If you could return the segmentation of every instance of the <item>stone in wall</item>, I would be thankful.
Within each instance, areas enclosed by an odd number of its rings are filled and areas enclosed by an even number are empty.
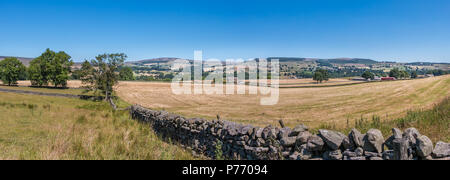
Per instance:
[[[392,136],[385,140],[379,130],[371,129],[366,134],[362,134],[357,129],[353,129],[348,136],[335,131],[321,129],[318,134],[311,133],[306,125],[298,125],[294,129],[269,126],[262,128],[221,120],[210,121],[199,118],[186,118],[163,111],[153,111],[137,105],[130,108],[130,114],[133,119],[150,125],[159,136],[173,141],[194,152],[214,159],[219,158],[217,152],[221,152],[223,159],[246,160],[279,160],[283,159],[300,160],[414,160],[418,159],[429,160],[450,160],[450,143],[438,142],[435,147],[429,138],[420,134],[415,128],[406,129],[404,133],[394,127]]]

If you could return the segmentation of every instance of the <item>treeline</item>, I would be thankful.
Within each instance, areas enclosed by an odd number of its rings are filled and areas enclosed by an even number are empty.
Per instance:
[[[327,69],[329,79],[330,78],[336,78],[351,77],[362,76],[363,73],[368,70],[362,69],[350,68],[346,68],[344,69]],[[313,78],[315,74],[316,71],[321,69],[323,68],[317,68],[315,71],[314,68],[310,68],[312,69],[305,70],[301,70],[289,73],[284,73],[288,76],[294,76],[298,78]],[[386,73],[381,70],[372,70],[370,71],[378,76],[383,77],[384,77],[388,75],[388,73]]]
[[[377,70],[355,69],[351,69],[345,68],[347,69],[327,69],[328,77],[331,78],[355,77],[359,76],[363,76],[367,72],[373,73],[373,76],[384,77],[394,77],[398,79],[412,78],[416,78],[420,75],[424,75],[428,74],[436,76],[447,75],[445,74],[450,74],[450,71],[446,71],[441,69],[431,70],[416,70],[410,69],[402,70],[395,68],[389,72],[385,72],[381,70]],[[294,76],[298,78],[314,78],[316,70],[323,70],[319,68],[315,70],[301,70],[289,73],[285,73],[286,76]]]
[[[131,67],[133,71],[137,72],[141,72],[156,71],[167,71],[171,69],[169,68],[160,66],[159,63],[155,66],[148,67],[146,66],[133,66]]]
[[[73,62],[68,54],[62,51],[57,53],[47,48],[46,51],[36,58],[30,62],[30,65],[27,69],[17,58],[11,57],[6,59],[0,62],[0,74],[3,84],[12,85],[17,85],[18,80],[30,80],[32,85],[33,86],[42,87],[51,84],[55,87],[66,87],[69,76]]]
[[[87,76],[88,76],[86,68],[88,64],[97,69],[106,68],[107,65],[110,68],[115,67],[110,73],[114,73],[108,76],[117,76],[116,80],[135,80],[133,70],[129,67],[125,67],[123,63],[127,55],[122,54],[112,54],[119,57],[120,60],[111,61],[111,65],[103,61],[109,61],[112,55],[100,55],[94,60],[83,62],[83,68],[76,70],[72,70],[72,66],[74,63],[69,55],[63,51],[57,52],[47,49],[40,56],[32,60],[28,68],[20,61],[14,57],[9,57],[0,62],[0,80],[7,85],[17,85],[19,80],[29,80],[34,87],[46,87],[51,85],[55,87],[63,88],[67,87],[67,81],[71,79],[86,80]],[[101,82],[103,83],[112,84],[109,82]],[[86,84],[91,82],[85,81]]]
[[[368,70],[362,69],[338,69],[336,70],[331,70],[330,73],[330,77],[333,78],[351,77],[361,76]],[[381,70],[371,70],[369,71],[373,73],[377,76],[382,77],[388,76],[386,75],[388,74]]]
[[[119,73],[119,80],[124,81],[129,81],[138,80],[138,77],[135,76],[133,71],[132,68],[126,66],[122,66],[118,68],[117,73]],[[71,80],[81,80],[82,76],[83,76],[82,71],[81,69],[75,69],[77,70],[73,70],[70,77]]]
[[[450,71],[445,71],[440,69],[436,70],[419,71],[419,70],[414,71],[410,70],[401,70],[397,68],[393,68],[388,74],[387,72],[387,76],[396,78],[397,79],[415,79],[419,77],[419,75],[424,75],[428,74],[436,76],[447,75],[445,74],[450,74]],[[374,73],[371,71],[365,71],[362,75],[363,78],[368,79],[374,79],[375,76],[384,77],[386,77],[385,73],[381,76],[378,74]]]
[[[387,77],[387,76],[396,78],[397,79],[413,79],[418,78],[420,72],[416,71],[412,71],[402,70],[395,68],[388,73],[378,71],[364,70],[360,76],[366,79],[367,80],[371,79],[375,79],[375,76],[382,77]],[[328,81],[330,77],[331,78],[335,78],[333,75],[334,72],[329,70],[318,68],[313,74],[312,76],[313,80],[317,81],[317,83],[321,83],[324,81]],[[446,71],[442,70],[438,69],[440,70],[431,70],[424,73],[420,75],[428,74],[432,74],[435,76],[439,76],[443,75],[450,74],[450,71]]]

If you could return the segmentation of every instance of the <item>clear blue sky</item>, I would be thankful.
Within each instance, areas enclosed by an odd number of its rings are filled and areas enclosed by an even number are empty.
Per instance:
[[[165,0],[146,1],[128,0],[0,0],[0,55],[13,56],[36,57],[47,48],[66,51],[77,61],[93,58],[97,54],[108,52],[125,52],[133,60],[160,57],[170,57],[193,58],[193,50],[204,50],[204,58],[249,58],[274,56],[293,57],[316,57],[321,58],[350,57],[371,58],[377,60],[450,62],[450,0],[306,0],[302,1],[230,0],[206,0],[202,1],[188,0],[181,1]]]

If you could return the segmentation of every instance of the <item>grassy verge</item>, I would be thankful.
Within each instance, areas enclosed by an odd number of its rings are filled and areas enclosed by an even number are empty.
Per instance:
[[[343,132],[349,133],[352,128],[356,128],[364,132],[365,132],[372,128],[380,129],[382,131],[386,138],[392,134],[391,130],[394,126],[401,129],[405,129],[410,127],[414,127],[419,130],[422,134],[427,136],[434,142],[440,141],[449,142],[450,140],[450,97],[447,97],[439,103],[435,105],[432,109],[424,110],[416,110],[408,111],[407,115],[404,117],[392,120],[389,120],[389,118],[383,118],[378,116],[374,116],[368,119],[362,117],[358,120],[356,120],[356,123],[352,125],[348,124],[346,128],[336,128],[336,125],[332,124],[325,124],[321,125],[319,129],[332,129],[337,130]]]
[[[51,93],[67,94],[80,95],[94,95],[93,92],[83,92],[86,90],[82,89],[75,89],[69,88],[71,89],[66,89],[50,88],[52,87],[46,88],[41,88],[17,86],[10,86],[0,85],[0,88],[5,89],[19,90],[28,91],[38,92]]]
[[[178,146],[164,142],[155,134],[149,126],[131,120],[127,111],[112,111],[108,104],[104,102],[85,101],[73,98],[51,97],[0,92],[0,153],[0,159],[152,159],[165,159],[169,160],[178,159],[193,159],[192,154]],[[129,104],[119,100],[118,105],[122,108]],[[60,91],[67,94],[66,90]]]

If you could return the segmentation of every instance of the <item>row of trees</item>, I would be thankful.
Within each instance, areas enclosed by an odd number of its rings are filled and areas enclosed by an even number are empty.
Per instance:
[[[68,79],[82,79],[82,70],[71,70],[71,66],[74,64],[69,55],[63,51],[55,52],[47,48],[46,51],[30,62],[30,66],[26,68],[21,61],[14,57],[10,57],[6,58],[0,62],[0,80],[5,84],[10,86],[13,85],[17,85],[18,80],[30,80],[32,85],[36,87],[42,87],[52,85],[55,87],[66,87]],[[124,67],[122,62],[115,70],[118,74],[118,80],[135,80],[133,70],[129,67]]]
[[[410,75],[407,71],[401,70],[400,70],[397,68],[393,69],[389,72],[389,77],[395,77],[397,79],[417,78],[417,76],[418,76],[416,72],[412,72]],[[375,74],[369,71],[365,71],[362,75],[362,77],[366,79],[366,80],[371,79],[375,79]]]
[[[390,77],[395,77],[397,79],[406,79],[411,77],[411,76],[408,72],[403,70],[399,70],[398,68],[395,68],[391,70],[389,74]]]
[[[119,67],[119,80],[123,81],[127,81],[140,80],[134,76],[133,69],[129,67],[121,66],[123,67]],[[73,70],[70,77],[71,80],[81,80],[82,74],[82,70],[80,69],[76,69],[78,70]]]
[[[42,87],[43,86],[47,86],[51,83],[56,87],[66,87],[70,72],[73,63],[69,55],[62,51],[57,53],[48,49],[42,54],[42,55],[31,61],[28,69],[16,58],[12,57],[6,58],[0,62],[0,78],[4,84],[10,85],[16,85],[18,80],[30,79],[32,86]],[[29,77],[23,76],[25,75]]]
[[[73,63],[69,55],[62,51],[57,53],[48,49],[42,54],[42,55],[32,61],[28,69],[16,58],[7,58],[0,62],[0,78],[4,84],[12,85],[17,84],[21,73],[22,74],[28,70],[29,78],[33,86],[47,86],[50,82],[56,87],[63,87],[67,86],[67,81],[71,72],[71,67]],[[124,53],[119,54],[103,54],[90,61],[85,61],[77,74],[87,90],[104,95],[105,99],[115,108],[117,107],[112,100],[113,92],[113,88],[120,79],[129,80],[134,80],[133,71],[129,68],[123,67],[124,62],[127,57]]]
[[[410,78],[413,79],[418,78],[419,74],[418,71],[413,71],[409,73],[409,72],[404,70],[400,70],[397,68],[393,68],[389,73],[389,77],[394,77],[397,79],[406,79]],[[443,75],[447,74],[446,73],[446,71],[440,70],[431,70],[426,73],[427,74],[432,74],[436,76]],[[374,79],[375,75],[375,74],[369,71],[365,71],[362,75],[363,78],[368,79]],[[424,74],[423,72],[422,74]],[[433,73],[434,72],[436,73]]]
[[[45,49],[47,50],[40,56],[31,61],[28,70],[29,78],[31,82],[32,86],[42,87],[43,86],[48,86],[50,83],[54,85],[54,87],[67,87],[67,80],[69,79],[69,75],[71,71],[71,67],[73,63],[70,56],[63,51],[57,53],[49,49]]]
[[[389,76],[391,77],[395,77],[397,79],[402,79],[413,78],[413,79],[418,77],[418,73],[414,71],[412,72],[411,73],[411,74],[406,71],[402,70],[397,69],[399,68],[394,68],[389,72]],[[318,81],[316,82],[321,83],[324,81],[328,81],[330,77],[329,72],[326,70],[322,69],[318,69],[314,72],[313,76],[313,80]],[[365,71],[361,76],[367,80],[370,79],[375,79],[376,74],[369,71]]]

